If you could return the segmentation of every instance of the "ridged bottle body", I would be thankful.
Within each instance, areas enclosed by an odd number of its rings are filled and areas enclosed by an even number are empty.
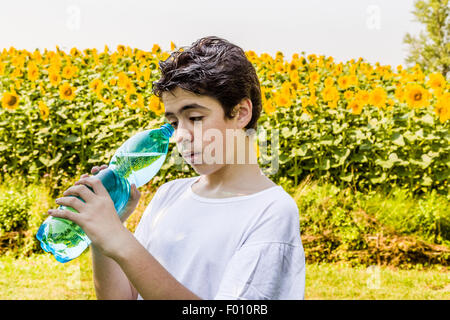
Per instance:
[[[101,182],[110,195],[117,213],[121,217],[128,202],[130,195],[131,183],[139,187],[150,181],[160,169],[167,155],[170,138],[174,130],[169,124],[165,124],[160,128],[147,130],[139,133],[130,138],[116,151],[109,164],[108,168],[100,171],[95,175]],[[90,245],[91,241],[79,226],[70,220],[49,216],[41,225],[36,235],[41,245],[42,249],[53,254],[56,260],[63,263],[70,261],[77,257]],[[78,212],[73,208],[59,205],[58,209],[64,209]],[[83,201],[80,197],[76,196],[79,200]]]

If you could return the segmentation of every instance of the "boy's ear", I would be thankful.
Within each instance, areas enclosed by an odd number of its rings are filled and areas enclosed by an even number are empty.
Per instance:
[[[250,121],[252,117],[252,103],[250,99],[246,98],[242,100],[240,104],[239,104],[235,107],[233,115],[237,115],[236,119],[240,128],[245,128],[245,127]]]

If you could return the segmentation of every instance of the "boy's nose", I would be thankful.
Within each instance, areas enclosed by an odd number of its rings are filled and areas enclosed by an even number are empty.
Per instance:
[[[182,128],[177,128],[175,138],[176,143],[179,144],[185,141],[190,142],[192,141],[192,134],[189,130]]]

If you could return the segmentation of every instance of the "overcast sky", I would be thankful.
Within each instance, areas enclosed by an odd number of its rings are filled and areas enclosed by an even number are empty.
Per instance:
[[[372,63],[377,62],[394,66],[404,63],[407,52],[402,40],[407,31],[416,35],[422,27],[415,21],[412,13],[414,0],[233,0],[187,0],[183,1],[125,0],[16,0],[3,2],[0,14],[0,48],[35,49],[54,49],[57,44],[67,52],[73,47],[81,49],[97,47],[101,51],[106,43],[114,51],[118,43],[150,51],[154,43],[158,43],[164,50],[170,50],[170,40],[179,46],[185,46],[204,36],[215,35],[225,38],[247,50],[255,50],[258,54],[266,52],[273,56],[277,50],[282,51],[289,61],[294,52],[332,56],[339,62],[361,57]]]

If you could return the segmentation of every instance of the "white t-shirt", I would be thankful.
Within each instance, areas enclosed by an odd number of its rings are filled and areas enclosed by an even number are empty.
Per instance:
[[[173,180],[160,186],[143,214],[135,232],[135,237],[159,262],[167,271],[186,287],[202,299],[262,299],[283,300],[304,299],[305,275],[305,256],[300,236],[299,211],[294,199],[280,186],[275,186],[253,194],[219,199],[201,197],[192,191],[191,186],[200,176]],[[143,298],[138,294],[138,300]]]

